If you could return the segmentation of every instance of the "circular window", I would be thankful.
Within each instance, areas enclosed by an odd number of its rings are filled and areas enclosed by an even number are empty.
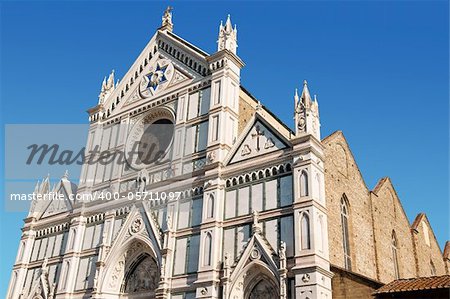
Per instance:
[[[128,135],[125,148],[125,155],[127,163],[132,169],[139,170],[151,164],[162,162],[168,157],[167,153],[168,153],[172,143],[174,132],[174,116],[172,112],[167,109],[161,109],[156,109],[136,120],[131,130]]]
[[[171,143],[173,138],[174,129],[174,125],[172,121],[168,119],[159,119],[150,124],[144,124],[144,132],[139,142],[138,149],[138,156],[139,162],[145,165],[151,164],[157,161],[163,157]]]

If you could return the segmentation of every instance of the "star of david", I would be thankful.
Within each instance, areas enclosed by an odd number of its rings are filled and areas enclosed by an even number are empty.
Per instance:
[[[157,63],[156,69],[152,72],[151,72],[146,76],[148,80],[148,85],[145,87],[152,89],[154,92],[160,84],[165,82],[167,79],[165,75],[165,72],[168,66],[168,65],[162,67],[158,64]]]

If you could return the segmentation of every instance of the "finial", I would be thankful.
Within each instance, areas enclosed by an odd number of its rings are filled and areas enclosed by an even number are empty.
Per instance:
[[[172,13],[173,7],[169,6],[168,6],[164,12],[164,14],[162,18],[162,25],[160,28],[161,30],[165,30],[172,31],[173,29],[172,17]]]
[[[314,102],[318,103],[317,102],[317,96],[318,95],[314,94]]]
[[[232,27],[230,14],[228,14],[227,19],[225,26],[225,31],[226,29],[227,33],[230,33],[231,32],[233,28]]]
[[[299,89],[295,88],[294,99],[294,105],[295,107],[293,108],[297,109],[298,104],[299,100],[298,90]]]
[[[34,193],[38,193],[39,192],[40,182],[38,179],[37,182],[35,186]]]
[[[253,213],[253,220],[252,231],[255,235],[255,233],[259,233],[261,232],[261,228],[259,222],[259,215],[258,211],[254,210]]]
[[[114,71],[115,73],[114,69],[113,69],[110,74],[108,78],[106,88],[107,86],[107,91],[113,91],[111,90],[115,87],[114,84]]]
[[[228,14],[227,19],[225,23],[225,25],[223,25],[222,20],[219,29],[218,50],[219,51],[223,50],[225,49],[230,51],[235,54],[236,54],[237,42],[237,28],[235,24],[234,28],[233,30],[233,26],[231,22],[231,18],[230,14]]]
[[[63,176],[64,179],[68,179],[69,175],[69,173],[67,169],[66,169]]]
[[[308,87],[308,85],[307,80],[304,80],[303,85],[303,89],[301,97],[301,99],[303,103],[306,107],[310,107],[309,106],[312,100],[310,94]]]
[[[259,215],[258,211],[254,210],[252,214],[253,214],[253,224],[256,225],[259,223]]]

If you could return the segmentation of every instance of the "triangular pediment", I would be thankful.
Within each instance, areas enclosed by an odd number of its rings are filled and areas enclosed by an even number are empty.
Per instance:
[[[59,183],[55,186],[54,190],[54,194],[58,194],[58,197],[43,201],[45,207],[42,214],[40,218],[43,218],[62,213],[72,211],[73,207],[72,206],[72,202],[69,196],[74,194],[74,191],[76,191],[76,187],[71,182],[66,179],[61,179]]]
[[[275,276],[278,272],[278,267],[276,262],[274,258],[275,252],[267,241],[264,236],[256,232],[249,240],[240,256],[238,258],[233,271],[230,277],[231,281],[235,279],[240,275],[241,270],[245,268],[248,264],[256,261],[261,262],[267,265],[269,269],[271,269]]]
[[[272,126],[262,117],[257,112],[253,118],[242,132],[241,136],[237,141],[230,152],[229,159],[227,164],[231,164],[260,156],[283,149],[288,147],[288,141]]]
[[[183,83],[189,83],[196,78],[195,74],[190,73],[178,63],[162,55],[158,55],[158,57],[154,57],[142,72],[142,73],[136,80],[136,85],[130,95],[117,110],[120,111],[120,107],[124,107],[140,101],[141,102],[155,98],[166,92],[183,85]]]
[[[113,253],[121,248],[123,244],[127,243],[132,238],[136,237],[139,239],[147,240],[158,253],[162,248],[162,236],[161,231],[156,221],[152,211],[144,206],[140,208],[133,206],[133,207],[128,214],[126,219],[122,225],[118,234],[113,243],[109,253]]]
[[[109,117],[117,114],[124,110],[155,100],[172,93],[181,87],[201,79],[209,73],[207,59],[208,54],[197,48],[181,38],[172,33],[158,30],[127,72],[106,99],[101,104],[104,117]]]

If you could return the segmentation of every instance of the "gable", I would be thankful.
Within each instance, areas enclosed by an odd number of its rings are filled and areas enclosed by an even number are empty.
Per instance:
[[[235,266],[230,278],[235,280],[240,273],[245,267],[249,264],[253,262],[254,260],[258,260],[269,266],[272,269],[273,273],[277,273],[278,267],[277,263],[275,262],[274,257],[276,254],[272,248],[267,240],[260,233],[256,233],[248,240],[241,254],[237,259],[234,265]]]
[[[148,209],[144,206],[140,208],[133,206],[131,210],[128,214],[112,244],[111,250],[108,256],[109,259],[112,253],[118,250],[131,239],[139,237],[151,244],[152,249],[159,251],[162,247],[162,239],[161,230],[159,226],[156,222],[152,211]]]
[[[345,178],[354,181],[357,179],[364,187],[366,191],[369,191],[360,170],[358,166],[348,143],[345,137],[341,131],[336,131],[322,140],[322,144],[324,145],[325,163],[325,167],[327,170],[327,172],[335,172]]]
[[[414,236],[418,275],[420,276],[441,275],[446,273],[446,268],[443,253],[435,236],[431,225],[428,218],[424,213],[420,213],[416,218],[411,228]],[[431,270],[432,266],[435,273],[433,274]]]
[[[70,211],[72,210],[72,206],[69,200],[69,197],[65,190],[61,187],[57,192],[62,195],[64,199],[57,199],[51,200],[47,207],[42,215],[42,219],[43,218],[61,213]]]
[[[196,79],[200,77],[200,75],[194,73],[178,62],[167,58],[165,55],[157,53],[140,73],[135,75],[136,79],[136,83],[129,96],[120,104],[119,104],[115,114],[119,113],[124,108],[136,103],[150,100],[166,93],[169,93],[175,89],[191,83]]]
[[[207,54],[191,45],[182,39],[172,33],[166,32],[158,31],[152,38],[119,83],[114,88],[114,90],[103,103],[97,106],[103,109],[103,116],[106,117],[120,113],[125,107],[138,102],[147,101],[173,91],[184,85],[190,84],[197,79],[201,79],[209,73],[208,66],[206,59]]]
[[[398,221],[398,216],[404,222],[403,224],[408,226],[408,231],[409,229],[410,223],[408,218],[404,210],[403,206],[399,197],[389,177],[386,177],[379,180],[372,193],[377,196],[373,199],[377,201],[382,201],[382,203],[380,204],[390,208],[390,212],[395,220]]]
[[[252,122],[249,123],[239,139],[233,147],[230,154],[231,158],[228,164],[239,162],[257,157],[289,147],[288,146],[288,141],[257,113],[256,112]]]

